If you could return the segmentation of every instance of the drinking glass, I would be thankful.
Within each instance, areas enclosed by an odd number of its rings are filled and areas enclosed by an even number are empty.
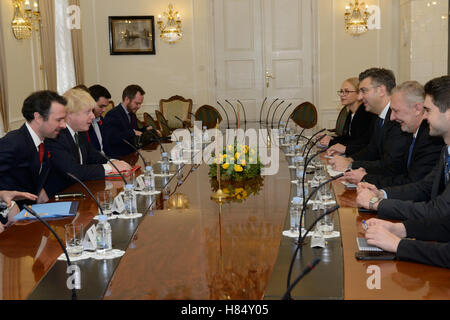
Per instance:
[[[83,225],[79,223],[75,223],[65,224],[65,233],[66,249],[69,257],[78,257],[82,255],[83,251],[83,240],[84,236],[83,231]]]

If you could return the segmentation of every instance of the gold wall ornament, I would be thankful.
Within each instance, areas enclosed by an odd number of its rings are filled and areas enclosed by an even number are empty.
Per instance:
[[[346,32],[352,35],[357,36],[366,32],[368,29],[367,21],[371,14],[367,11],[368,7],[364,2],[360,4],[358,0],[355,0],[355,4],[351,3],[346,6],[346,11],[344,15],[345,21],[345,28]]]
[[[169,3],[168,9],[169,7],[169,12],[164,12],[163,14],[167,19],[166,24],[163,24],[162,15],[158,15],[158,19],[157,23],[161,32],[160,37],[165,41],[169,43],[174,43],[181,39],[182,37],[181,24],[181,20],[180,15],[178,11],[174,11],[173,5]]]
[[[11,23],[12,30],[15,38],[19,40],[30,39],[34,27],[35,27],[35,31],[39,31],[40,15],[39,6],[38,1],[34,2],[33,8],[32,8],[29,0],[12,0],[14,8],[14,15],[13,19]]]

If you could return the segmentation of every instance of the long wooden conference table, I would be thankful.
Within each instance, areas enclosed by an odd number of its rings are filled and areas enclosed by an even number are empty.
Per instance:
[[[81,269],[81,290],[77,290],[78,299],[210,299],[214,300],[245,299],[280,299],[286,289],[287,274],[292,255],[296,247],[294,239],[282,236],[282,231],[289,228],[289,202],[296,193],[296,187],[291,183],[294,173],[288,166],[291,159],[280,153],[279,171],[276,175],[266,176],[258,194],[249,196],[244,201],[228,202],[220,206],[210,198],[213,192],[208,174],[209,166],[205,164],[177,166],[172,165],[171,172],[176,173],[170,178],[157,178],[157,186],[160,190],[166,185],[165,192],[158,196],[138,196],[138,206],[143,218],[128,220],[111,220],[113,248],[126,251],[123,257],[111,260],[87,260],[75,262]],[[356,237],[362,236],[361,221],[372,216],[359,214],[355,203],[356,191],[348,190],[339,182],[333,182],[333,190],[340,208],[335,216],[335,230],[341,231],[341,237],[327,240],[326,248],[312,248],[307,240],[295,262],[292,280],[315,258],[321,258],[321,262],[292,291],[293,299],[450,299],[450,270],[402,261],[357,261],[353,255],[357,250]],[[0,299],[71,299],[71,292],[67,287],[66,262],[56,260],[62,251],[53,235],[39,222],[16,223],[0,235]],[[87,197],[83,199],[70,199],[79,202],[78,215],[74,219],[87,227],[93,224],[97,209],[94,201]],[[93,181],[86,183],[94,193],[107,188],[116,196],[123,188],[123,181]],[[143,149],[144,158],[157,169],[160,158],[159,146],[155,144]],[[60,237],[64,240],[64,225],[71,222],[74,218],[48,221]],[[378,266],[380,281],[377,289],[370,285],[373,267]],[[142,160],[134,154],[125,158],[131,163],[143,166]],[[74,185],[65,191],[86,193],[80,185]]]

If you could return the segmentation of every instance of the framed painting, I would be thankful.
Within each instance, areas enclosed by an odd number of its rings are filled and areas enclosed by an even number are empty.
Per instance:
[[[154,16],[110,16],[109,19],[110,45],[110,54],[113,55],[155,54],[155,40],[154,33],[155,29],[154,24]]]

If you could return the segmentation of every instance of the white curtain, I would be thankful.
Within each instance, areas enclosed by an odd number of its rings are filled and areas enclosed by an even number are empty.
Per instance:
[[[67,0],[55,0],[55,38],[56,54],[57,76],[57,89],[59,94],[63,94],[68,90],[76,85],[75,72],[71,35],[71,30],[69,30],[67,22],[69,18],[67,12],[69,4]]]

